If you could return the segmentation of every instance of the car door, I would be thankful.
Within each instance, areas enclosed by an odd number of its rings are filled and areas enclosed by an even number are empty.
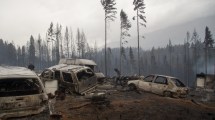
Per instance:
[[[152,82],[154,79],[154,75],[151,75],[147,76],[142,80],[139,81],[139,83],[138,87],[146,91],[151,91],[151,86]]]
[[[160,94],[162,95],[165,90],[167,89],[168,85],[167,78],[162,76],[157,76],[153,82],[152,82],[151,86],[151,90],[153,93]]]
[[[44,83],[45,88],[47,93],[49,94],[50,93],[54,95],[56,94],[54,93],[58,90],[58,86],[60,79],[60,71],[56,70],[52,72],[54,73],[50,74],[52,75],[51,79],[50,77],[49,80],[45,80]]]
[[[88,69],[85,69],[81,71],[77,72],[77,76],[79,83],[79,88],[80,92],[82,92],[96,85],[97,83],[97,78],[96,76],[92,70],[87,68]]]
[[[62,79],[62,84],[67,87],[71,87],[73,85],[74,81],[72,75],[72,73],[70,72],[62,72],[61,75],[62,73],[62,77],[63,81]]]

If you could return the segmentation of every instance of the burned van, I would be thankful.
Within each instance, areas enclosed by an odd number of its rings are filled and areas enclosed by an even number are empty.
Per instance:
[[[26,68],[20,67],[12,67],[6,66],[4,67],[0,66],[0,119],[4,120],[4,119],[21,117],[32,116],[45,113],[43,114],[46,115],[39,119],[44,119],[44,120],[48,119],[49,115],[49,112],[48,97],[46,93],[43,85],[39,77],[32,71]]]
[[[53,91],[55,90],[50,90],[54,88],[53,87],[47,87],[50,86],[51,82],[56,81],[58,85],[54,85],[53,83],[53,86],[58,86],[54,89],[57,91],[62,90],[66,90],[66,92],[73,93],[83,94],[89,91],[94,88],[97,84],[97,78],[95,74],[91,68],[84,66],[73,65],[59,64],[60,65],[56,65],[44,70],[41,74],[40,76],[43,81],[45,84],[45,86],[46,90],[52,92],[52,94],[56,92]]]

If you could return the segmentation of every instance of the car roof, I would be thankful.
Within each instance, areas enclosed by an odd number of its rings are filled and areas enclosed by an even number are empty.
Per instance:
[[[176,77],[164,75],[156,74],[149,74],[151,75],[164,77],[172,78],[176,78],[177,79]]]
[[[53,70],[67,71],[71,71],[75,72],[85,69],[89,68],[90,67],[75,65],[71,65],[63,64],[59,64],[54,66],[48,68],[48,69]]]
[[[93,60],[85,59],[80,59],[68,58],[64,58],[66,59],[61,59],[59,62],[59,64],[63,64],[74,65],[89,65],[96,66],[97,65]]]
[[[33,78],[37,78],[37,76],[35,72],[30,70],[31,69],[24,68],[26,67],[11,66],[0,66],[0,79],[3,78],[15,78],[15,77],[19,78],[21,77],[26,78],[28,77]]]

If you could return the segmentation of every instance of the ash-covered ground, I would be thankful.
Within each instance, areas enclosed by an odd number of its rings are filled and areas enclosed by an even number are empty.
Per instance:
[[[124,90],[118,87],[114,87],[106,91],[107,92],[106,97],[108,102],[100,103],[93,103],[91,99],[86,99],[86,96],[67,95],[65,100],[57,100],[55,104],[55,112],[62,114],[62,120],[160,120],[164,119],[168,120],[215,120],[215,103],[210,102],[204,103],[195,100],[190,97],[184,98],[173,98],[165,97],[146,92],[142,91],[132,91]]]

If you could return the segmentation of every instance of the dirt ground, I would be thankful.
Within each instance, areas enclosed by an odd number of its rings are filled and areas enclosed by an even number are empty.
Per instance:
[[[110,99],[110,105],[102,105],[92,104],[90,100],[86,99],[82,96],[66,96],[66,100],[57,100],[55,106],[55,110],[63,116],[62,120],[155,120],[159,119],[160,120],[164,119],[168,120],[215,120],[215,103],[211,103],[207,105],[199,102],[194,101],[190,98],[180,99],[164,97],[157,95],[141,91],[142,92],[128,91],[113,91],[106,95],[109,101]]]

